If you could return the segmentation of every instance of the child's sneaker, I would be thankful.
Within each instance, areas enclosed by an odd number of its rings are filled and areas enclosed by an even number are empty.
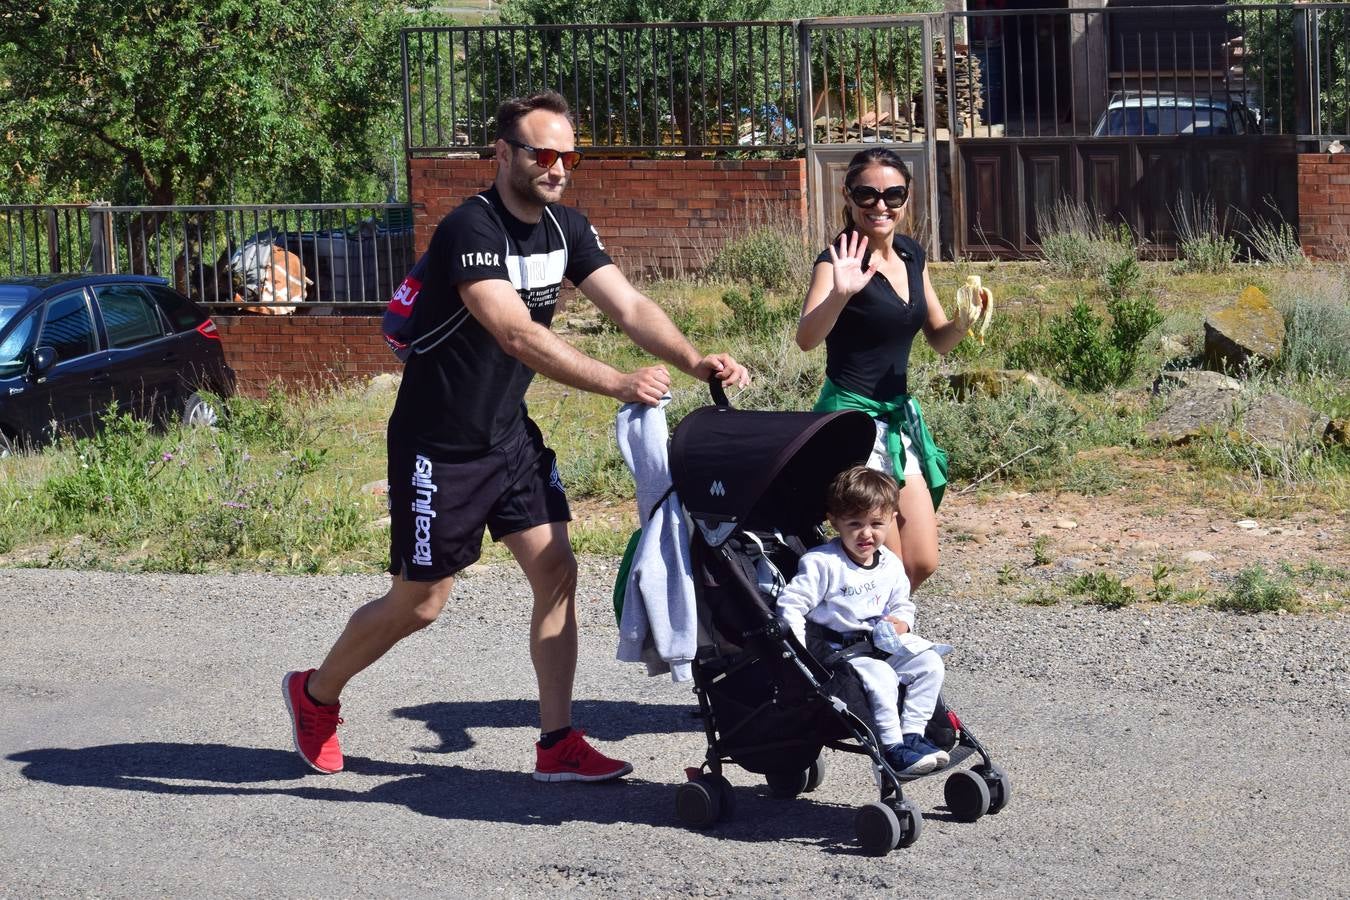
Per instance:
[[[306,693],[305,686],[309,677],[315,670],[311,669],[303,672],[295,671],[287,673],[283,680],[283,693],[292,727],[295,747],[307,764],[317,771],[327,774],[339,772],[343,767],[343,758],[336,730],[343,721],[339,716],[340,704],[320,705],[313,702]]]
[[[901,743],[892,745],[886,748],[885,755],[888,763],[899,775],[908,776],[924,775],[938,768],[938,751],[916,734],[905,734]],[[921,743],[927,749],[920,749]]]
[[[918,735],[914,735],[916,747],[920,752],[926,755],[932,753],[936,758],[936,764],[934,768],[936,770],[944,768],[950,763],[950,756],[946,751],[929,741],[925,735]]]
[[[583,730],[573,728],[562,740],[546,750],[536,742],[537,764],[533,776],[535,780],[548,782],[567,781],[579,781],[594,782],[618,778],[632,772],[632,765],[626,762],[609,758],[598,752],[585,741]]]

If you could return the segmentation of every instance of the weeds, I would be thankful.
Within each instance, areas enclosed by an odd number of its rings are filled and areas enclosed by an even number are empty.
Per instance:
[[[1249,223],[1246,236],[1257,257],[1268,265],[1285,269],[1302,269],[1308,265],[1308,260],[1303,251],[1296,228],[1281,217],[1277,208],[1268,201],[1273,213],[1273,217],[1261,217]]]
[[[1051,540],[1048,535],[1040,535],[1035,538],[1032,547],[1032,564],[1035,566],[1043,566],[1048,565],[1053,562],[1054,558],[1051,552]]]
[[[1344,279],[1325,276],[1299,281],[1292,294],[1281,302],[1286,328],[1280,367],[1286,373],[1298,378],[1312,378],[1323,375],[1341,379],[1350,378],[1350,292]]]
[[[729,240],[717,251],[707,269],[707,275],[715,279],[723,279],[769,290],[796,289],[803,291],[809,278],[814,257],[806,247],[800,230],[790,225],[761,224]]]
[[[762,339],[775,337],[790,330],[797,320],[799,309],[795,302],[772,302],[767,299],[762,288],[754,284],[746,294],[735,288],[723,292],[722,302],[731,312],[730,333]]]
[[[1237,240],[1230,237],[1227,214],[1220,215],[1213,199],[1208,197],[1180,198],[1171,211],[1177,234],[1180,254],[1179,269],[1184,272],[1222,273],[1231,269],[1239,251]]]
[[[1238,573],[1229,591],[1215,599],[1214,606],[1221,610],[1245,613],[1272,612],[1280,610],[1296,611],[1300,605],[1296,588],[1288,575],[1270,573],[1263,566],[1253,565],[1242,570]]]
[[[1053,269],[1062,274],[1099,276],[1124,259],[1138,257],[1138,247],[1128,227],[1123,223],[1112,225],[1103,221],[1087,205],[1066,198],[1038,211],[1037,220],[1041,238],[1040,248]]]
[[[1137,598],[1135,589],[1123,583],[1117,578],[1107,573],[1097,572],[1078,575],[1070,581],[1067,590],[1071,596],[1084,596],[1088,603],[1112,610],[1117,610],[1134,603]]]

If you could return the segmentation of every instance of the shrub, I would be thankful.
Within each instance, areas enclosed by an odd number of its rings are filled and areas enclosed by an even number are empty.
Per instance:
[[[1101,318],[1081,296],[1065,313],[1055,317],[1049,325],[1049,350],[1059,377],[1064,384],[1086,391],[1101,391],[1116,381],[1121,367],[1121,356],[1103,332]]]
[[[949,454],[950,476],[953,480],[978,478],[1005,462],[1007,466],[999,472],[998,478],[1029,477],[1062,470],[1083,436],[1084,429],[1080,414],[1063,396],[1041,396],[1030,388],[1017,388],[993,397],[978,394],[959,402],[949,396],[924,398],[924,412],[936,440]]]
[[[1285,340],[1279,366],[1286,372],[1301,378],[1325,375],[1342,378],[1350,376],[1350,292],[1344,279],[1327,277],[1299,281],[1292,295],[1281,303],[1286,327]]]
[[[753,227],[745,233],[730,240],[718,250],[708,268],[708,275],[770,290],[789,289],[804,289],[809,278],[813,260],[799,231],[789,226],[766,224]]]
[[[799,307],[793,302],[782,302],[772,303],[767,300],[763,290],[758,286],[752,286],[747,294],[735,288],[723,292],[721,300],[730,310],[732,314],[730,330],[732,334],[749,336],[755,338],[766,339],[776,337],[797,320]]]
[[[1215,607],[1222,610],[1246,613],[1269,612],[1280,610],[1294,611],[1299,608],[1298,594],[1292,580],[1285,576],[1272,574],[1259,565],[1253,565],[1240,571],[1228,593],[1218,596],[1214,602]]]

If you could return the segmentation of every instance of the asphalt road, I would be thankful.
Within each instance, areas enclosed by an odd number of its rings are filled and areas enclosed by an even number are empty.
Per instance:
[[[1014,778],[1011,806],[974,824],[957,823],[944,810],[940,779],[924,779],[906,792],[925,809],[927,827],[916,846],[877,859],[860,854],[853,836],[853,812],[876,792],[862,757],[831,753],[829,778],[819,791],[793,801],[774,800],[757,777],[733,768],[738,815],[713,832],[689,832],[674,820],[674,787],[705,750],[688,689],[613,661],[615,632],[608,605],[611,564],[589,560],[582,575],[583,654],[575,718],[606,750],[632,760],[637,770],[621,784],[539,784],[531,780],[534,682],[524,647],[527,602],[523,581],[511,568],[481,569],[462,579],[447,615],[354,681],[344,700],[346,771],[333,777],[310,773],[292,752],[279,687],[285,669],[316,664],[356,604],[382,590],[383,578],[185,577],[0,569],[0,896],[727,896],[1350,896],[1350,616],[1237,616],[1183,609],[1027,608],[946,600],[938,589],[919,597],[921,632],[954,643],[946,694]]]

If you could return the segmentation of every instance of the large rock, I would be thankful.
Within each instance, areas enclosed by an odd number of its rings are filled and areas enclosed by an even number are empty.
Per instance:
[[[1247,407],[1241,418],[1239,432],[1242,437],[1264,445],[1273,446],[1321,440],[1326,431],[1331,418],[1303,404],[1282,395],[1271,393],[1255,399]]]
[[[1166,397],[1164,408],[1159,417],[1146,425],[1145,432],[1149,438],[1174,443],[1183,443],[1205,432],[1225,431],[1231,428],[1243,406],[1243,394],[1241,382],[1216,372],[1201,370],[1181,370],[1162,373],[1154,384],[1154,393],[1164,393]]]
[[[1272,393],[1253,398],[1237,380],[1215,372],[1200,370],[1183,370],[1162,373],[1154,384],[1154,391],[1165,397],[1162,413],[1144,429],[1148,437],[1173,443],[1183,443],[1205,433],[1226,433],[1235,438],[1273,446],[1301,443],[1321,439],[1330,431],[1330,419],[1316,410],[1282,395]]]
[[[1285,331],[1283,317],[1259,288],[1248,286],[1233,305],[1219,310],[1206,318],[1204,357],[1206,367],[1218,371],[1240,372],[1252,366],[1267,366],[1279,356],[1284,341]]]
[[[1006,391],[1021,386],[1031,387],[1039,396],[1050,396],[1062,393],[1061,389],[1050,379],[1019,369],[981,369],[949,375],[945,380],[957,399],[964,400],[972,394],[978,393],[991,397],[998,397]],[[942,384],[943,379],[939,378],[937,383]]]

